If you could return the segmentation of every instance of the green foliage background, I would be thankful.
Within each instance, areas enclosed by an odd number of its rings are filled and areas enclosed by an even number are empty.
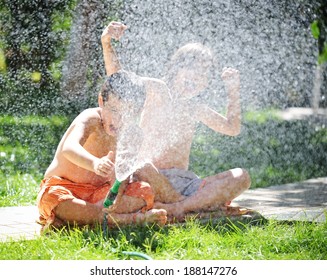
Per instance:
[[[61,88],[63,62],[72,36],[71,30],[76,17],[76,13],[89,13],[95,9],[98,17],[98,21],[105,23],[112,19],[118,20],[126,1],[117,0],[113,1],[99,0],[54,0],[50,1],[30,0],[0,0],[0,13],[1,17],[0,34],[0,111],[7,114],[18,115],[32,114],[36,115],[63,114],[75,113],[86,107],[94,104],[94,92],[96,88],[96,82],[91,72],[95,70],[95,66],[89,70],[88,81],[89,93],[92,97],[76,102],[62,95]],[[323,65],[327,60],[327,5],[325,1],[321,0],[315,2],[302,0],[291,4],[310,11],[308,26],[311,24],[312,34],[317,40],[317,60]],[[97,54],[92,54],[92,59],[101,59],[101,54],[97,49]],[[99,38],[101,30],[96,30],[96,37]],[[129,1],[126,5],[130,5]]]
[[[60,103],[60,63],[64,58],[67,45],[69,41],[71,25],[75,3],[77,1],[69,0],[39,1],[15,0],[17,1],[1,0],[0,5],[1,23],[0,36],[0,98],[1,102],[0,108],[1,112],[14,115],[39,114],[45,115],[52,114],[55,109]]]

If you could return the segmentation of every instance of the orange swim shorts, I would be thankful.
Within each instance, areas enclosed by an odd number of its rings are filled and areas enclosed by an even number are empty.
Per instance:
[[[37,204],[40,215],[39,223],[44,224],[48,225],[53,223],[55,219],[54,209],[59,203],[67,200],[71,200],[77,198],[94,204],[104,198],[108,192],[110,188],[109,182],[101,186],[94,186],[90,184],[86,184],[76,183],[66,179],[57,176],[53,176],[47,179],[43,179],[40,185],[40,188],[37,199]]]
[[[102,203],[111,186],[109,182],[101,186],[96,186],[88,184],[75,183],[69,180],[57,176],[53,176],[42,180],[37,198],[37,204],[40,216],[39,222],[44,225],[51,225],[55,220],[54,210],[60,202],[77,198],[93,204]],[[130,196],[142,198],[146,203],[145,209],[147,210],[153,208],[154,198],[154,194],[149,184],[142,182],[132,182],[126,188],[124,194]]]

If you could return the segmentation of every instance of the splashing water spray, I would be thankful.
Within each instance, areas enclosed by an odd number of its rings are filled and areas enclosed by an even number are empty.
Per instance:
[[[138,155],[141,144],[143,139],[143,135],[142,131],[140,127],[136,125],[131,125],[122,131],[121,136],[118,141],[117,146],[115,165],[115,171],[116,179],[113,185],[109,191],[105,199],[103,204],[105,208],[107,208],[115,203],[115,200],[117,196],[121,183],[134,173],[135,170],[140,166],[140,162],[138,160]],[[128,256],[134,256],[142,258],[147,260],[151,260],[151,257],[143,253],[132,251],[123,251],[122,253]],[[105,212],[103,222],[103,231],[106,236],[108,229],[108,223],[107,214]]]
[[[129,177],[136,170],[139,165],[138,158],[138,152],[142,142],[142,132],[140,128],[136,125],[131,125],[122,130],[121,136],[118,141],[117,146],[116,158],[115,163],[115,171],[116,179],[112,187],[108,193],[104,201],[103,205],[107,208],[113,204],[115,200],[119,190],[121,183]]]
[[[114,202],[118,193],[121,183],[125,180],[137,169],[138,161],[138,152],[142,142],[142,132],[140,128],[136,125],[131,125],[126,128],[122,130],[121,134],[118,140],[117,147],[115,163],[115,171],[116,179],[113,185],[107,195],[104,201],[104,207],[110,207]]]

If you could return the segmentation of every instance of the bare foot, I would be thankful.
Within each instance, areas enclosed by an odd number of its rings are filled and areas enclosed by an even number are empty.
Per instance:
[[[51,224],[47,224],[45,220],[44,220],[40,217],[36,222],[42,226],[40,230],[41,235],[42,234],[46,234],[50,231],[54,229],[60,229],[67,225],[67,223],[56,217],[54,219],[52,223]]]
[[[167,215],[170,216],[172,216],[178,219],[182,218],[185,214],[183,210],[178,203],[173,203],[167,204],[159,202],[155,202],[154,204],[154,208],[157,209],[164,209],[167,211]]]
[[[155,223],[161,226],[165,225],[165,224],[167,221],[167,211],[163,209],[153,209],[149,210],[144,213],[139,212],[132,215],[135,215],[135,220],[136,224],[140,224]]]

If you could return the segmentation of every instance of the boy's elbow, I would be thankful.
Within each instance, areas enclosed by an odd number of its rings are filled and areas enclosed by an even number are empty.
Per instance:
[[[234,131],[230,133],[227,135],[234,137],[239,135],[241,133],[239,132],[234,132]]]
[[[231,132],[227,133],[230,135],[228,136],[238,136],[239,135],[241,131],[241,127],[240,126],[236,126],[238,127],[235,127],[229,131]]]
[[[71,154],[71,151],[69,149],[65,148],[64,147],[61,151],[61,155],[65,158],[68,159],[70,154]]]
[[[240,119],[236,119],[238,120],[231,121],[229,126],[230,128],[230,136],[238,136],[240,134],[241,130],[241,123]]]
[[[233,136],[238,136],[241,132],[241,126],[239,126],[235,131],[235,135]]]
[[[73,152],[71,146],[66,144],[66,142],[62,147],[61,151],[61,155],[66,158],[69,158],[70,156]]]

